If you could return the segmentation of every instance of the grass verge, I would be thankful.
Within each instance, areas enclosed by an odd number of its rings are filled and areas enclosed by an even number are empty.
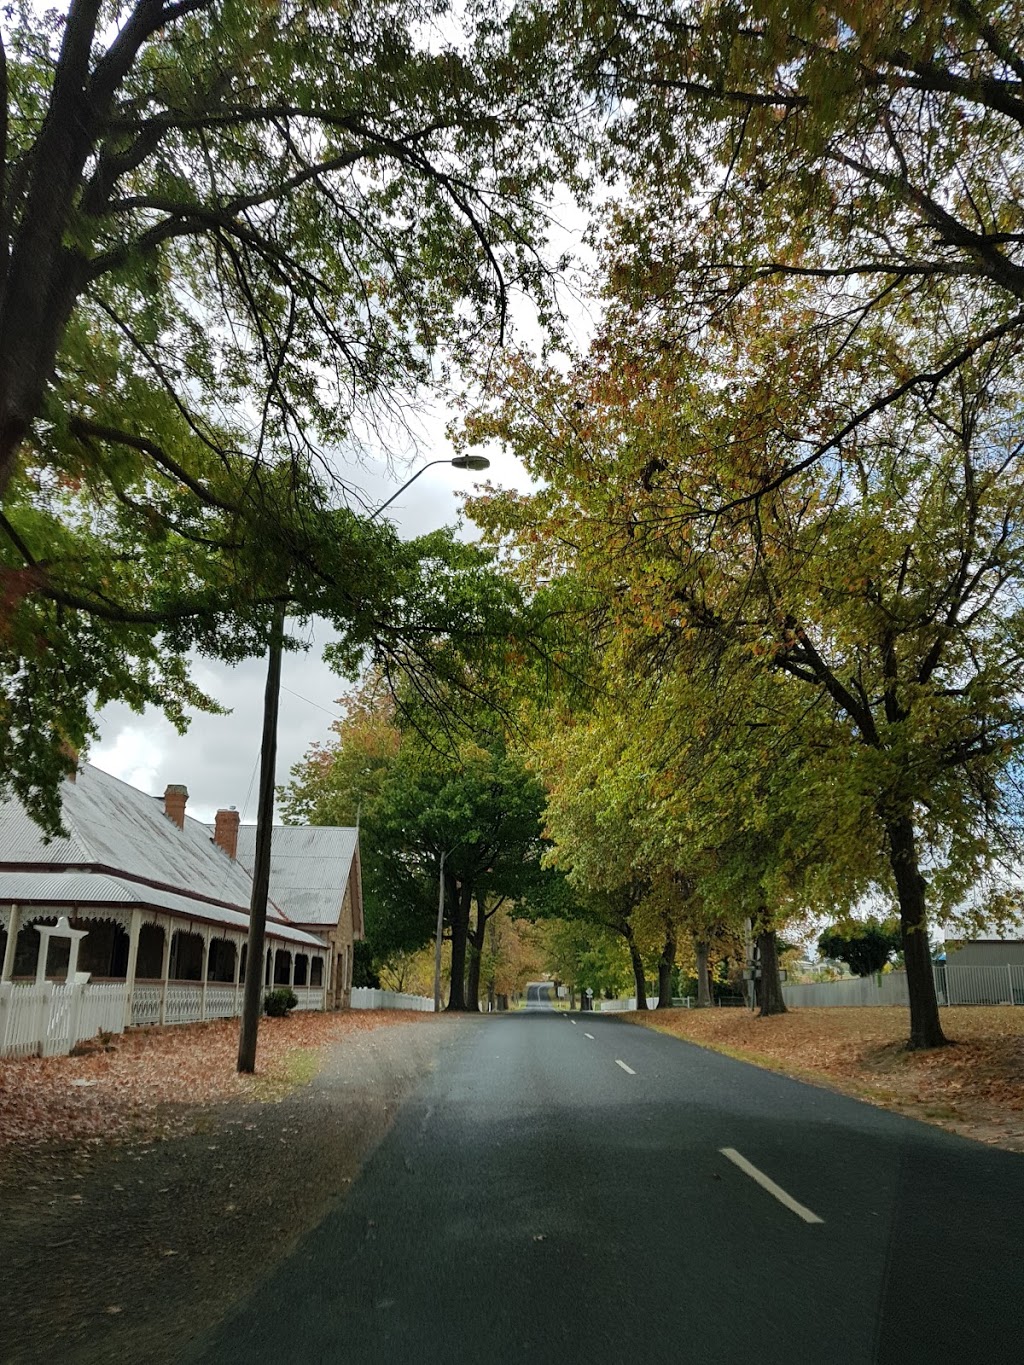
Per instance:
[[[956,1046],[925,1052],[908,1052],[904,1046],[908,1028],[907,1010],[898,1007],[802,1008],[763,1020],[741,1009],[637,1011],[621,1018],[810,1083],[823,1084],[863,1100],[1008,1150],[1024,1152],[1024,1009],[1005,1006],[943,1009],[943,1029]]]

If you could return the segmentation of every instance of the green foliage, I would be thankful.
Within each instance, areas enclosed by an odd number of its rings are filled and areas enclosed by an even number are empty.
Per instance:
[[[275,989],[267,993],[264,998],[264,1011],[267,1016],[277,1018],[285,1016],[298,1005],[298,998],[290,988],[285,987]]]
[[[372,657],[437,671],[446,624],[477,625],[481,588],[467,551],[442,537],[409,549],[346,509],[359,501],[330,450],[351,457],[370,435],[393,437],[411,400],[445,373],[447,362],[503,333],[512,285],[546,307],[549,278],[542,258],[545,200],[578,140],[573,118],[543,118],[563,101],[523,42],[514,62],[506,28],[472,7],[456,18],[444,4],[370,0],[355,7],[313,3],[289,18],[255,0],[201,0],[171,9],[139,1],[113,13],[82,4],[44,13],[15,5],[5,29],[6,113],[2,199],[4,286],[0,307],[0,796],[14,791],[51,833],[56,827],[63,743],[88,744],[97,709],[110,700],[160,708],[181,729],[194,707],[214,708],[188,680],[190,653],[234,660],[264,649],[272,604],[285,600],[298,623],[312,612],[331,618],[341,636],[332,659],[345,672]]]
[[[353,949],[353,964],[352,983],[354,987],[367,987],[380,990],[381,980],[379,974],[374,968],[372,944],[364,940],[354,942]]]
[[[633,989],[633,978],[625,939],[609,927],[590,919],[569,918],[548,921],[541,926],[540,937],[545,970],[560,981],[581,991],[591,988],[596,998],[629,995]]]
[[[413,698],[404,710],[376,680],[354,697],[333,745],[316,747],[293,771],[292,781],[280,794],[286,821],[319,824],[353,824],[359,816],[367,941],[376,965],[426,945],[433,936],[437,910],[439,866],[444,852],[449,915],[454,901],[481,898],[489,905],[510,901],[524,907],[545,897],[550,876],[541,869],[543,789],[518,759],[508,753],[502,733],[492,726],[475,740],[446,733],[443,716]],[[449,693],[449,716],[460,705],[458,693]]]
[[[889,918],[883,922],[873,915],[863,920],[848,919],[832,925],[821,934],[818,940],[818,947],[823,957],[845,962],[856,976],[866,977],[881,971],[901,950],[902,944],[898,919]]]

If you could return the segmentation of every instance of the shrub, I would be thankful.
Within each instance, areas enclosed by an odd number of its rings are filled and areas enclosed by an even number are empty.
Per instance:
[[[266,1014],[271,1017],[285,1017],[298,1003],[298,998],[290,988],[285,987],[276,989],[267,993],[264,1000],[264,1009]]]

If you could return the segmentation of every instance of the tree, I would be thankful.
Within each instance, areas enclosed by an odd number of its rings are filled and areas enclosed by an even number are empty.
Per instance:
[[[545,110],[567,93],[542,77],[543,56],[521,47],[522,69],[510,57],[505,29],[473,13],[435,25],[444,4],[368,0],[355,8],[317,3],[292,16],[249,0],[140,0],[105,8],[95,0],[70,0],[63,12],[17,6],[8,14],[0,50],[0,660],[4,687],[0,778],[52,829],[66,743],[80,749],[94,732],[93,713],[108,700],[159,706],[181,727],[191,706],[212,705],[188,680],[190,650],[232,660],[265,649],[272,610],[284,597],[294,618],[312,609],[337,620],[350,649],[368,644],[367,615],[398,617],[411,583],[388,582],[398,552],[349,510],[361,500],[337,473],[338,447],[351,456],[375,429],[400,426],[409,401],[442,372],[445,361],[503,335],[510,289],[528,291],[544,306],[543,202],[576,133],[572,114],[536,130]]]
[[[654,314],[668,306],[687,335],[713,335],[747,310],[765,281],[783,295],[794,278],[816,283],[815,327],[833,363],[841,363],[862,327],[876,319],[882,327],[915,310],[922,298],[959,302],[960,326],[921,345],[899,373],[866,372],[856,400],[821,431],[801,431],[800,406],[795,405],[787,456],[762,473],[762,488],[839,449],[857,427],[903,396],[949,377],[1000,339],[1018,338],[1024,325],[1024,241],[1019,222],[1019,182],[1024,156],[1024,102],[1019,91],[1024,49],[1018,9],[970,3],[883,9],[876,6],[716,3],[698,8],[681,0],[652,9],[626,0],[589,6],[582,26],[575,6],[556,3],[538,6],[585,87],[603,104],[610,124],[603,169],[622,185],[613,262],[619,279]]]
[[[365,856],[367,930],[378,963],[395,953],[420,947],[432,938],[442,852],[444,856],[445,911],[452,947],[449,1010],[476,1010],[487,922],[507,903],[525,904],[546,878],[540,866],[543,792],[538,782],[507,749],[500,731],[481,732],[479,741],[446,735],[435,713],[417,704],[403,716],[389,699],[372,700],[360,697],[340,727],[337,745],[315,751],[297,768],[282,803],[287,819],[304,818],[312,823],[351,823],[358,809]]]
[[[856,976],[866,977],[880,972],[901,949],[901,938],[898,920],[893,919],[881,920],[876,916],[869,916],[862,920],[847,919],[832,925],[821,934],[818,940],[818,947],[823,957],[840,960],[846,963]]]
[[[593,611],[614,622],[617,653],[634,684],[684,678],[697,662],[736,701],[736,718],[751,735],[763,728],[798,756],[799,779],[790,786],[805,814],[833,819],[832,847],[849,865],[851,850],[899,903],[911,1001],[911,1047],[943,1043],[928,949],[928,895],[938,915],[950,914],[979,876],[1014,849],[1018,822],[1010,765],[1023,736],[1017,684],[1024,643],[1018,593],[1022,564],[1018,382],[1014,351],[996,348],[946,381],[879,414],[828,466],[814,464],[767,489],[764,472],[783,469],[792,441],[793,392],[800,394],[800,430],[823,429],[857,400],[864,366],[895,376],[938,336],[955,332],[957,311],[924,306],[894,334],[864,331],[841,369],[825,354],[793,287],[777,327],[774,295],[711,344],[692,350],[673,338],[670,318],[634,314],[628,329],[618,316],[584,362],[567,374],[515,365],[494,415],[478,417],[472,433],[502,435],[546,485],[534,496],[474,503],[474,515],[523,550],[522,573],[535,572],[544,555],[584,579]],[[922,846],[931,869],[928,886],[922,873]]]
[[[489,311],[503,319],[508,282],[536,285],[544,271],[535,252],[542,220],[539,201],[571,136],[572,116],[539,124],[557,88],[542,74],[543,60],[512,62],[502,27],[485,21],[464,32],[448,16],[444,39],[435,20],[444,5],[373,0],[354,10],[316,3],[290,18],[258,4],[194,0],[136,0],[107,13],[96,0],[70,0],[65,13],[14,12],[5,33],[3,153],[3,297],[0,309],[0,496],[6,491],[23,445],[48,429],[115,447],[138,448],[137,427],[107,431],[107,413],[143,412],[170,396],[202,441],[209,397],[223,403],[256,391],[301,448],[312,431],[335,439],[367,397],[383,395],[389,403],[427,378],[435,344],[474,336]],[[51,467],[69,452],[46,438],[33,454]],[[161,451],[148,449],[153,465],[167,464]]]

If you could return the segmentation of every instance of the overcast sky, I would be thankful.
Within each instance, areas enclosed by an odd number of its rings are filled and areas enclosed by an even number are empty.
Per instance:
[[[232,710],[226,717],[196,713],[186,734],[180,736],[158,711],[137,715],[124,705],[110,705],[99,714],[101,738],[87,757],[99,767],[151,794],[162,794],[168,783],[185,783],[189,792],[187,813],[209,822],[218,808],[235,805],[246,822],[255,822],[266,663],[256,658],[232,669],[200,659],[193,668],[194,679],[205,691]],[[281,785],[314,741],[328,741],[338,699],[349,685],[326,668],[321,653],[331,637],[325,622],[316,622],[308,652],[286,654],[283,661],[276,780]],[[501,487],[527,488],[530,483],[520,462],[493,444],[486,452],[492,463],[487,473],[463,472],[441,464],[426,471],[384,513],[407,538],[457,523],[463,495],[487,480]],[[451,413],[427,401],[410,420],[410,431],[396,434],[394,457],[337,467],[337,471],[370,509],[382,505],[413,473],[432,460],[455,455],[444,429]],[[577,345],[583,348],[594,327],[595,315],[586,299],[583,275],[574,268],[561,277],[558,292],[564,320]],[[588,219],[566,201],[549,222],[552,258],[567,252],[584,265],[593,259],[583,240]],[[537,345],[541,338],[532,306],[513,297],[511,301],[517,344]],[[471,523],[463,533],[474,534]]]
[[[231,668],[200,659],[194,666],[195,682],[232,711],[223,717],[196,713],[186,734],[180,736],[158,711],[137,715],[124,705],[110,705],[100,713],[101,741],[92,747],[88,759],[102,769],[151,794],[162,794],[168,783],[185,783],[189,793],[187,813],[209,822],[219,807],[237,806],[245,823],[255,821],[266,662],[257,658]],[[331,639],[326,623],[317,621],[308,652],[284,655],[276,779],[280,785],[313,742],[330,739],[330,723],[338,714],[336,702],[348,685],[328,669],[322,659],[323,646]],[[492,468],[484,475],[440,465],[425,472],[385,512],[405,538],[457,522],[461,497],[487,478],[506,486],[525,486],[525,472],[512,456],[491,449]],[[432,459],[454,454],[439,432],[432,449],[402,469],[358,467],[351,476],[371,507],[383,503],[409,475]]]

